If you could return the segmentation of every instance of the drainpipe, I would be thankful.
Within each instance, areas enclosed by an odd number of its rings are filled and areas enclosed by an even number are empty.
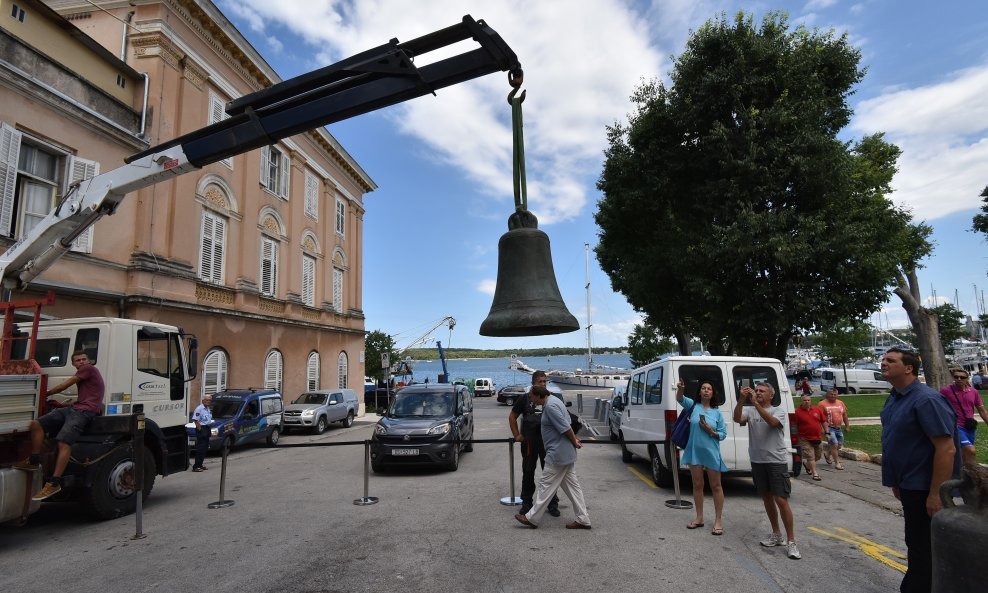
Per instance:
[[[140,128],[138,136],[145,139],[145,133],[147,120],[147,116],[149,93],[149,75],[145,72],[141,73],[144,81],[143,102],[141,110],[141,117]]]
[[[126,61],[127,55],[127,38],[128,28],[136,12],[132,11],[127,14],[123,23],[123,27],[121,40],[120,61]]]
[[[143,101],[141,111],[141,121],[138,136],[143,138],[145,135],[147,116],[147,110],[149,94],[149,75],[145,72],[141,73],[144,83]],[[129,11],[125,17],[123,24],[121,39],[120,60],[126,63],[127,57],[127,40],[128,30],[131,26],[135,11]]]

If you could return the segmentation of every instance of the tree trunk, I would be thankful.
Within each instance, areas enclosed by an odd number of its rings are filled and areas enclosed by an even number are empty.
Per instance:
[[[937,315],[920,305],[921,300],[918,280],[914,269],[908,271],[908,287],[902,278],[896,287],[895,292],[901,299],[917,338],[918,346],[927,385],[938,390],[949,383],[949,374],[943,346],[940,340]]]
[[[691,349],[691,337],[688,332],[681,330],[677,330],[675,335],[680,355],[685,356],[689,356],[692,354]]]

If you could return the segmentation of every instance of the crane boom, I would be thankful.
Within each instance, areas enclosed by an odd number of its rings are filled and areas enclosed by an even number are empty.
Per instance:
[[[520,77],[522,69],[514,52],[487,23],[467,15],[459,23],[401,44],[397,39],[318,70],[285,81],[229,102],[225,108],[229,118],[126,158],[124,166],[73,185],[52,212],[0,257],[0,280],[5,288],[22,289],[70,249],[73,240],[104,216],[113,214],[122,200],[132,192],[299,133],[425,95],[439,89],[502,70]],[[414,63],[417,56],[472,38],[481,47],[418,67]]]

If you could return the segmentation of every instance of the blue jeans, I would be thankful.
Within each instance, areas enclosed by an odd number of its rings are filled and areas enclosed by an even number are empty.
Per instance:
[[[193,467],[203,467],[204,458],[208,450],[209,442],[211,431],[209,426],[203,425],[196,433],[196,438],[194,464]]]
[[[844,436],[843,429],[838,427],[830,427],[830,429],[828,441],[830,445],[836,445],[843,446],[845,441]]]

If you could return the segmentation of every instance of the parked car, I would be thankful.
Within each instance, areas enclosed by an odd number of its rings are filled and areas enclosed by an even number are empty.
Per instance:
[[[358,407],[357,395],[352,389],[337,389],[333,390],[320,390],[303,393],[291,404],[284,409],[284,430],[286,434],[290,428],[306,428],[311,430],[316,434],[323,433],[330,422],[339,422],[345,427],[350,427],[357,413]]]
[[[513,406],[515,401],[521,397],[526,396],[530,387],[530,384],[517,384],[504,387],[497,391],[496,401],[501,404],[504,404],[510,407]]]
[[[388,466],[403,465],[440,465],[454,472],[458,468],[460,451],[469,452],[473,450],[473,443],[457,443],[452,441],[472,439],[474,434],[473,401],[469,388],[463,385],[439,384],[413,384],[395,392],[393,401],[383,413],[375,428],[370,447],[371,465],[375,472],[384,471]]]
[[[235,446],[251,442],[264,441],[270,446],[277,446],[282,428],[283,399],[279,391],[268,389],[261,390],[251,389],[249,390],[226,390],[212,395],[212,404],[210,408],[213,417],[209,447],[210,451],[221,449],[225,444],[231,449]],[[195,424],[191,423],[186,425],[190,448],[195,446]]]
[[[474,382],[474,397],[490,397],[494,395],[494,382],[489,378],[477,378]]]
[[[609,433],[610,440],[615,441],[619,439],[620,429],[623,414],[626,401],[624,394],[624,390],[615,389],[615,393],[611,396],[606,421]]]

